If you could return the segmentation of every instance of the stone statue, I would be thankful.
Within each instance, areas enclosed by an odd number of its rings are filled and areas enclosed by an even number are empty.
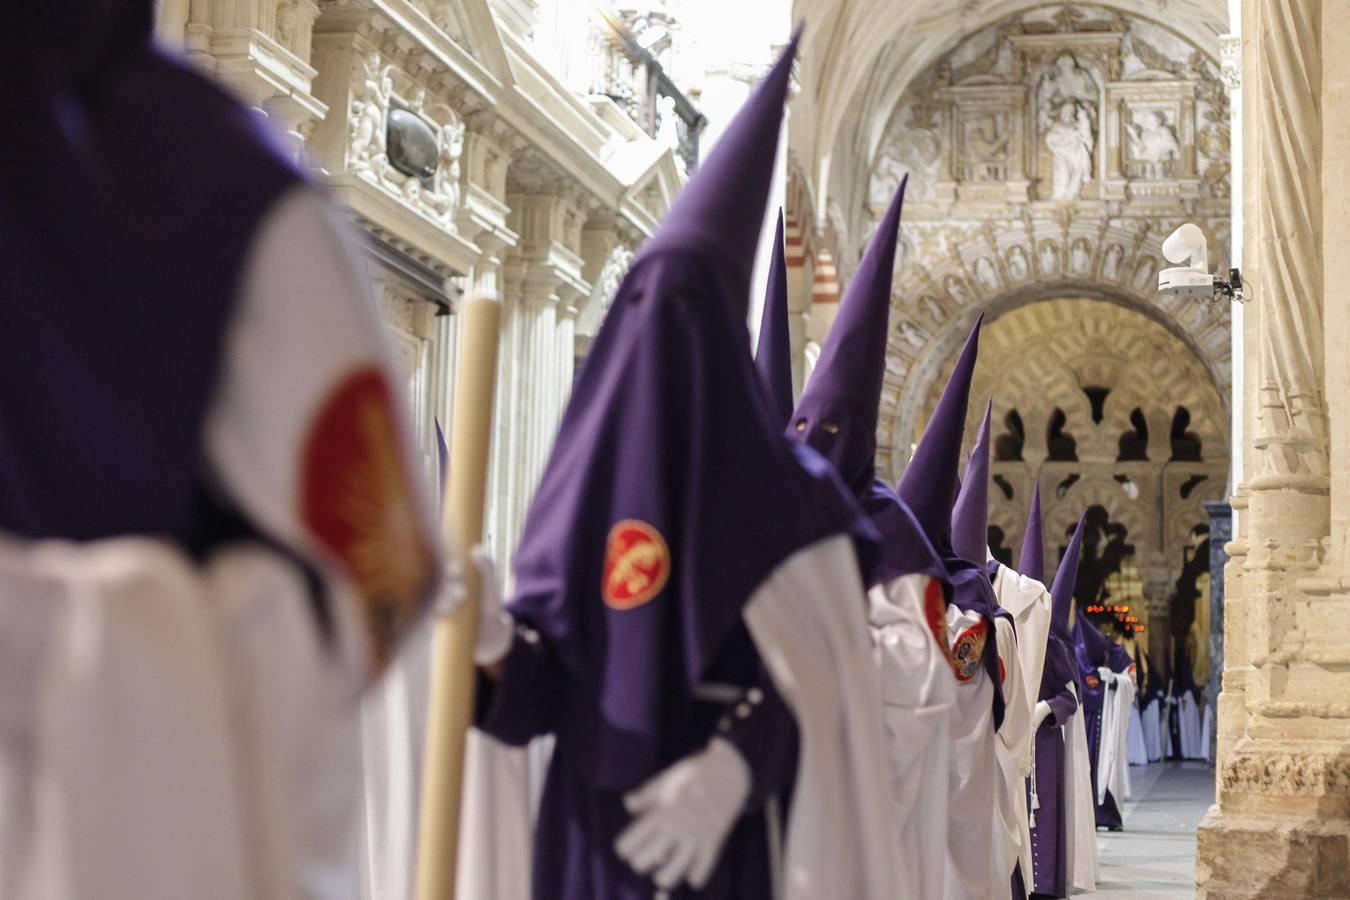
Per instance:
[[[444,220],[452,219],[460,204],[461,192],[461,161],[466,127],[457,116],[452,115],[449,122],[440,126],[438,133],[438,161],[434,192],[425,197],[427,204]]]
[[[360,172],[369,172],[378,177],[381,158],[384,151],[384,116],[393,95],[393,65],[387,66],[381,71],[379,67],[380,60],[378,54],[372,54],[364,63],[364,77],[354,92],[351,111],[352,131],[350,150],[353,168]]]
[[[1106,254],[1102,270],[1102,276],[1108,280],[1116,280],[1119,273],[1119,268],[1124,254],[1123,249],[1119,244],[1114,244],[1109,249]]]
[[[1091,178],[1094,140],[1090,117],[1086,108],[1075,103],[1066,103],[1060,107],[1054,122],[1046,133],[1045,142],[1053,157],[1052,180],[1052,199],[1058,201],[1071,201],[1079,199],[1083,184]]]
[[[1088,274],[1091,266],[1091,256],[1086,239],[1080,238],[1073,243],[1070,260],[1071,267],[1077,274]]]
[[[1137,175],[1146,178],[1171,178],[1174,161],[1180,157],[1180,146],[1174,129],[1167,123],[1164,113],[1156,109],[1135,113],[1133,122],[1126,132],[1129,141],[1131,158],[1137,164]]]
[[[997,272],[988,257],[980,257],[975,266],[975,274],[978,281],[989,291],[997,291],[1001,287]]]
[[[1059,254],[1057,246],[1052,241],[1046,240],[1041,243],[1040,248],[1039,257],[1040,269],[1043,274],[1053,274],[1057,272],[1059,268]]]
[[[944,287],[949,295],[956,301],[958,305],[964,306],[969,302],[970,296],[965,284],[955,275],[948,275],[944,281]]]
[[[915,350],[923,350],[926,345],[926,336],[917,328],[908,322],[902,321],[898,327],[901,338]]]
[[[1029,274],[1029,265],[1027,256],[1021,246],[1014,246],[1008,254],[1008,261],[1009,273],[1015,281],[1025,280]]]

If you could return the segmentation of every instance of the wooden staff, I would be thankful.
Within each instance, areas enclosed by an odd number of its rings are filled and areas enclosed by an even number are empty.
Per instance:
[[[463,302],[460,312],[462,319],[450,439],[450,468],[442,525],[448,551],[462,566],[465,584],[464,598],[452,611],[443,614],[434,622],[428,726],[420,802],[416,878],[416,900],[454,900],[466,739],[474,707],[475,666],[473,658],[478,624],[481,583],[469,551],[481,541],[492,419],[501,304],[493,297],[479,297]]]

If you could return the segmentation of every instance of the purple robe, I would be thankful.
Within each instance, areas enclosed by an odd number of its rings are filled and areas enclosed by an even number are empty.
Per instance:
[[[785,793],[795,770],[795,722],[773,690],[742,618],[746,605],[771,573],[794,554],[831,535],[850,534],[862,545],[877,537],[833,470],[816,456],[801,457],[783,440],[750,358],[743,300],[780,124],[795,41],[746,105],[626,275],[579,379],[529,513],[516,557],[517,590],[508,608],[519,627],[500,682],[482,697],[480,725],[487,732],[512,745],[549,732],[557,738],[536,831],[533,891],[537,899],[646,900],[657,891],[614,853],[615,839],[631,821],[622,797],[717,736],[730,740],[749,765],[752,792],[700,897],[765,897],[770,891],[768,797]],[[730,688],[738,699],[709,696],[712,687]],[[685,887],[668,896],[693,896]]]
[[[1075,626],[1077,641],[1076,649],[1083,692],[1083,706],[1095,801],[1098,774],[1098,758],[1106,693],[1115,687],[1103,684],[1096,670],[1103,667],[1124,674],[1132,664],[1128,652],[1105,636],[1091,621],[1081,615]],[[1095,817],[1097,826],[1118,830],[1124,825],[1117,799],[1107,788],[1104,802],[1096,804]]]
[[[1055,897],[1067,897],[1069,888],[1067,877],[1068,844],[1065,742],[1063,727],[1079,706],[1070,685],[1075,681],[1075,663],[1073,652],[1053,631],[1049,637],[1038,699],[1048,704],[1050,713],[1037,732],[1034,740],[1036,792],[1039,807],[1033,811],[1034,823],[1031,830],[1033,853],[1032,889],[1035,893]],[[1031,809],[1029,789],[1028,808]]]

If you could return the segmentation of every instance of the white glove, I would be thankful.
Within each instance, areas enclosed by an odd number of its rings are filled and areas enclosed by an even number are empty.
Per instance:
[[[509,650],[514,636],[514,622],[503,606],[497,581],[495,564],[482,544],[471,549],[471,557],[480,577],[479,620],[474,652],[474,663],[480,666],[490,665],[501,660]],[[457,560],[451,560],[447,565],[445,599],[439,610],[443,613],[452,610],[463,601],[466,591],[462,568]]]
[[[1102,683],[1109,684],[1115,681],[1116,677],[1116,673],[1106,667],[1099,667],[1097,673]]]
[[[727,835],[740,814],[750,791],[750,769],[736,748],[723,738],[713,738],[704,750],[681,759],[625,796],[625,806],[636,818],[616,839],[615,852],[640,874],[651,875],[658,888],[669,891],[685,881],[697,890],[707,883]]]
[[[1038,701],[1034,709],[1032,733],[1036,734],[1043,723],[1051,714],[1051,709],[1049,705],[1046,701]]]

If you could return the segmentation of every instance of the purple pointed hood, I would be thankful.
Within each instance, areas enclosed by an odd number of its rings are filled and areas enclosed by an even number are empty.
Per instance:
[[[957,555],[971,562],[983,565],[988,556],[988,531],[990,439],[992,406],[992,397],[987,404],[985,414],[976,440],[968,457],[967,470],[952,511],[952,532],[953,548]]]
[[[790,434],[813,447],[832,462],[846,482],[861,494],[875,477],[876,434],[885,367],[892,280],[898,234],[906,182],[902,181],[873,235],[842,300],[811,377],[794,412]]]
[[[560,757],[595,789],[616,792],[631,789],[687,752],[679,736],[708,712],[695,693],[706,678],[746,686],[758,661],[742,615],[754,592],[787,558],[831,535],[849,534],[860,544],[876,543],[876,534],[841,481],[822,460],[814,470],[802,463],[769,411],[751,356],[743,302],[746,284],[737,274],[753,253],[777,142],[795,41],[747,103],[672,211],[623,280],[580,373],[524,525],[515,559],[516,589],[509,606],[516,620],[540,633],[562,674],[552,686],[560,711],[554,728]]]
[[[1044,550],[1039,483],[1038,479],[1033,482],[1028,515],[1018,565],[1019,572],[1027,577],[1044,584]]]
[[[780,207],[755,357],[755,364],[767,392],[773,410],[785,429],[791,419],[793,410],[793,389],[786,264],[784,241],[784,217]]]
[[[1074,595],[1081,556],[1082,543],[1087,511],[1083,511],[1055,575],[1050,591],[1052,598],[1052,630],[1065,640],[1073,640],[1068,624],[1070,612],[1074,604]],[[1081,614],[1078,621],[1082,621]]]
[[[1080,614],[1077,618],[1075,624],[1075,636],[1084,657],[1091,666],[1100,667],[1109,666],[1111,648],[1113,643],[1086,615]]]
[[[685,253],[696,251],[717,260],[719,276],[725,279],[729,297],[745,318],[754,262],[773,173],[792,69],[801,34],[798,27],[786,49],[749,98],[667,212],[656,233],[649,238],[638,252],[638,261],[670,250]]]
[[[916,516],[938,553],[945,557],[953,553],[951,542],[951,515],[956,496],[959,460],[972,377],[978,353],[979,336],[983,318],[982,314],[976,321],[958,358],[942,395],[897,488],[899,494]]]
[[[828,459],[855,494],[883,538],[876,564],[864,577],[865,585],[882,584],[904,575],[923,574],[945,581],[945,567],[915,518],[893,490],[876,476],[875,459],[880,398],[884,374],[892,273],[905,185],[903,181],[873,236],[845,296],[812,375],[792,416],[787,437],[809,447]]]

